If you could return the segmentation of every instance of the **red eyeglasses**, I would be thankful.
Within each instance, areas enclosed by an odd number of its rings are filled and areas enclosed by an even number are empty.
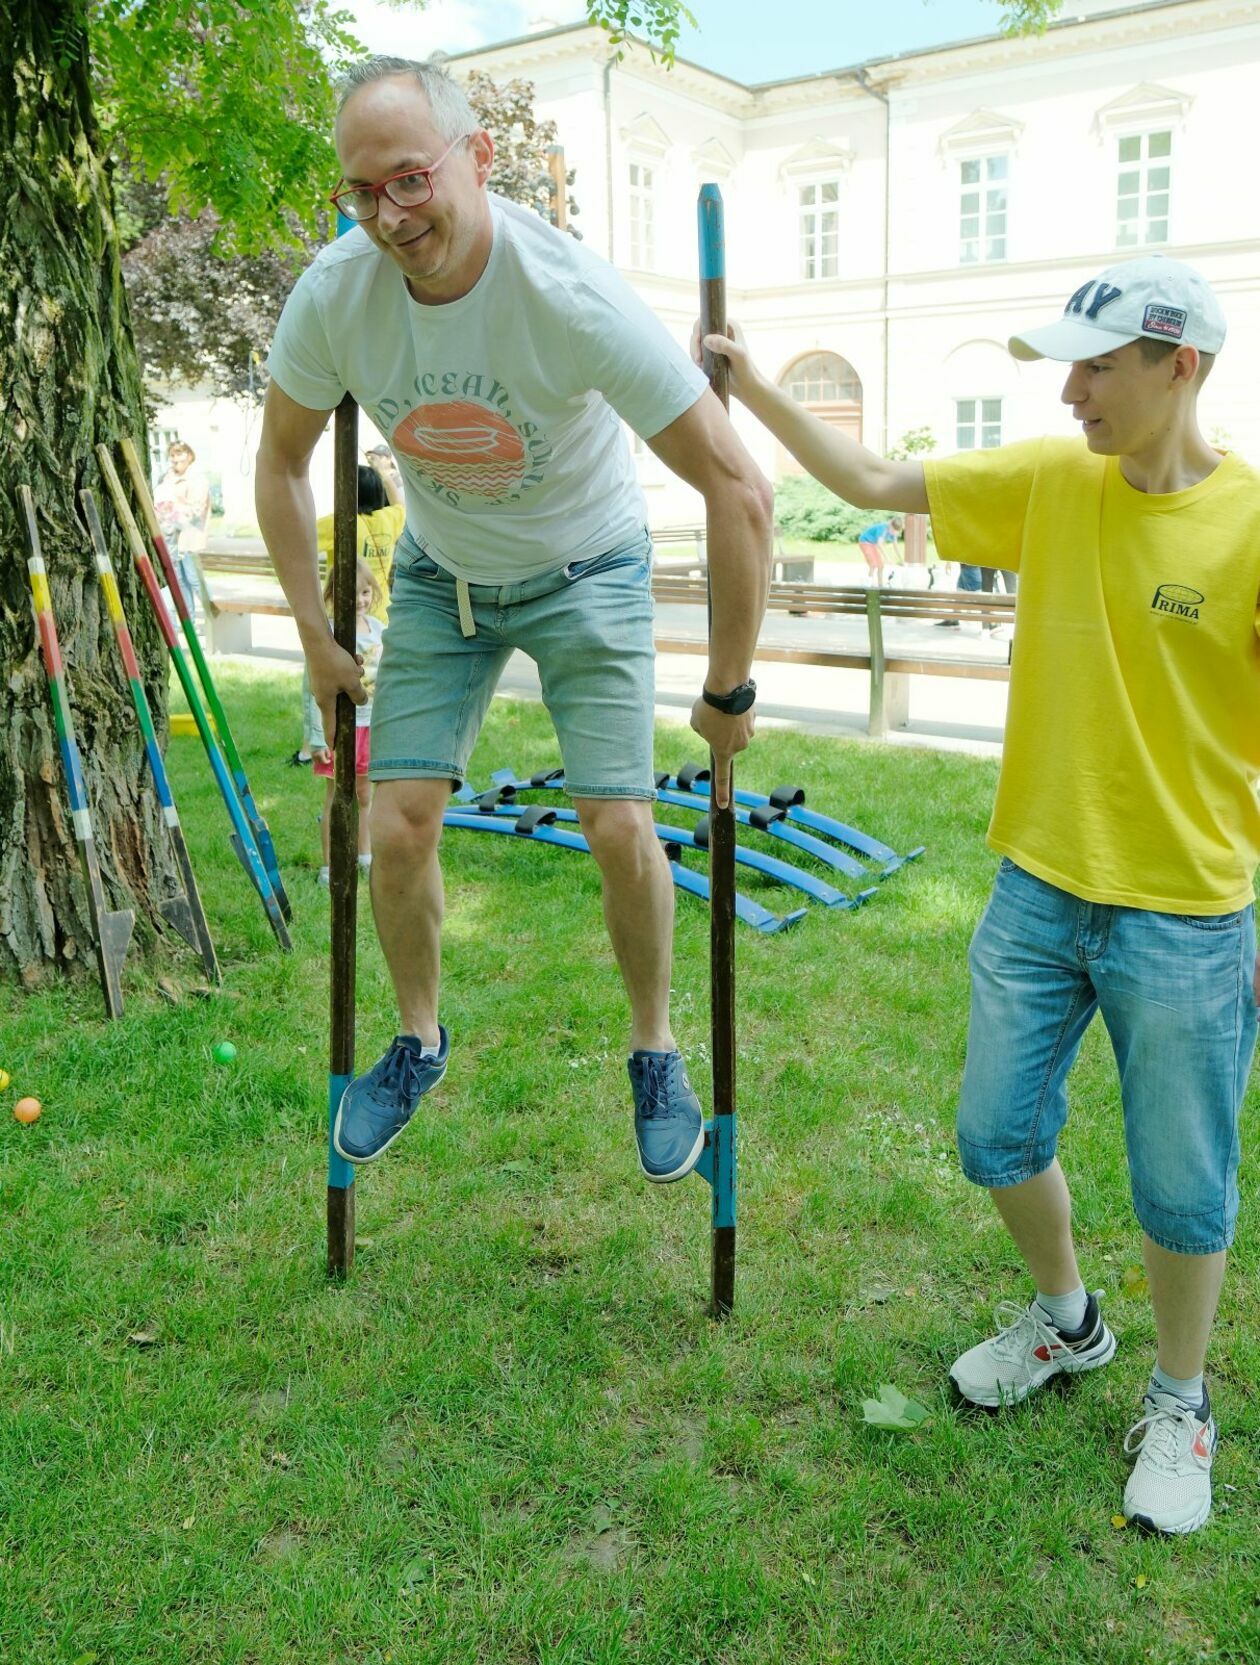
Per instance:
[[[408,169],[375,184],[356,185],[340,188],[330,195],[329,199],[345,217],[357,223],[376,217],[380,197],[383,193],[397,206],[405,207],[420,206],[428,202],[434,194],[432,176],[457,145],[474,136],[468,133],[457,137],[435,162],[428,167]]]

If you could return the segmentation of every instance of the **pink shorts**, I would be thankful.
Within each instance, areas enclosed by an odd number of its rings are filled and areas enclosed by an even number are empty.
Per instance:
[[[361,776],[368,774],[370,759],[370,727],[365,725],[357,725],[355,732],[355,774]],[[317,760],[313,762],[313,774],[331,779],[334,774],[334,765],[331,754],[327,763]]]

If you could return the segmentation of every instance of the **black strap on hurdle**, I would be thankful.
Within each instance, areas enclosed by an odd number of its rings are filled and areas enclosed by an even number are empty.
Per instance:
[[[515,832],[528,837],[538,826],[549,826],[555,824],[557,817],[556,811],[541,805],[532,805],[524,808],[515,819]]]
[[[696,781],[709,781],[710,775],[709,767],[691,763],[685,763],[679,770],[677,775],[678,787],[680,791],[691,791]]]
[[[787,813],[786,808],[769,805],[763,806],[759,805],[750,809],[748,813],[749,825],[758,830],[767,831],[777,822],[785,820]]]
[[[557,767],[550,770],[536,772],[530,776],[530,787],[541,789],[554,784],[564,779],[564,767]]]
[[[478,811],[483,814],[493,814],[498,805],[512,802],[516,795],[516,787],[509,785],[495,787],[479,795],[475,800]]]
[[[779,785],[769,795],[770,805],[786,810],[804,804],[806,800],[806,795],[803,787],[792,785]]]

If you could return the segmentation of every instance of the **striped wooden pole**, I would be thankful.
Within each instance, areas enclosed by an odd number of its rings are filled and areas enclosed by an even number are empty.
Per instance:
[[[132,910],[111,911],[107,909],[83,772],[69,701],[67,685],[39,535],[34,498],[28,485],[22,484],[19,490],[30,550],[28,565],[35,620],[48,682],[56,732],[71,808],[72,820],[87,883],[89,915],[96,939],[97,957],[108,1017],[123,1016],[121,970],[135,923]]]
[[[113,626],[159,802],[184,887],[184,895],[165,899],[159,904],[161,913],[191,947],[199,952],[207,977],[217,984],[222,978],[177,809],[153,725],[151,713],[94,496],[85,488],[79,493],[94,550],[98,573],[108,614]]]
[[[736,1260],[736,1123],[735,858],[734,777],[732,768],[727,808],[719,809],[714,801],[710,816],[710,910],[711,1040],[713,1111],[711,1134],[711,1315],[721,1319],[733,1310]],[[701,335],[726,332],[724,216],[721,192],[716,184],[702,184],[698,201]],[[706,352],[704,365],[712,388],[725,407],[729,403],[727,363]],[[717,760],[710,755],[710,780],[717,782]]]
[[[122,437],[121,448],[133,489],[164,575],[197,673],[234,781],[239,800],[249,822],[275,896],[286,921],[292,920],[291,906],[284,889],[269,828],[251,792],[245,768],[210,671],[180,579],[158,523],[148,484],[135,448],[129,437]]]
[[[161,588],[108,448],[98,443],[96,454],[120,523],[177,674],[231,822],[232,830],[231,845],[261,899],[275,937],[286,952],[292,947],[283,914],[255,840],[254,833],[237,798],[236,790],[208,717],[194,677],[162,595]]]

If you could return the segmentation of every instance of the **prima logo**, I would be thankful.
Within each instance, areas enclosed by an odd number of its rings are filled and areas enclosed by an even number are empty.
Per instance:
[[[1199,610],[1205,599],[1203,594],[1188,586],[1177,584],[1163,584],[1157,588],[1151,603],[1151,611],[1194,621],[1199,620]]]

